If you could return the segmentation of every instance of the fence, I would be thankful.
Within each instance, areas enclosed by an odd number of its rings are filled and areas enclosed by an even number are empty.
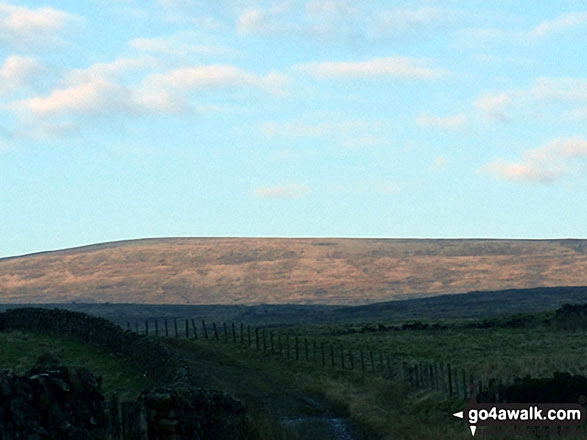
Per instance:
[[[426,389],[439,391],[451,396],[469,400],[473,391],[481,401],[499,402],[501,381],[494,379],[485,379],[465,370],[443,362],[396,362],[388,352],[373,350],[350,349],[339,343],[310,338],[289,331],[283,332],[266,328],[234,323],[224,323],[217,325],[216,322],[207,323],[203,320],[184,318],[152,318],[140,322],[126,323],[127,330],[146,335],[218,341],[234,344],[256,351],[261,351],[290,360],[310,363],[323,368],[366,374],[377,374],[387,378],[400,379],[414,389]]]

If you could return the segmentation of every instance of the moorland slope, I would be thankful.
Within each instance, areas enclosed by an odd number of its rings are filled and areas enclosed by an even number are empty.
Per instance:
[[[487,239],[435,240],[422,239],[260,238],[164,238],[114,242],[22,256],[0,259],[0,303],[111,302],[165,304],[256,304],[260,303],[341,304],[363,304],[405,298],[472,291],[557,286],[587,286],[587,240],[491,240]]]

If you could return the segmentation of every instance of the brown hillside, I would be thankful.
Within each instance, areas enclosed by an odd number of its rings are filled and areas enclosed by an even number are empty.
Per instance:
[[[333,304],[360,304],[423,295],[545,286],[587,286],[587,240],[423,240],[389,239],[171,238],[116,242],[0,260],[0,303],[96,302],[114,302],[196,304],[310,303]]]

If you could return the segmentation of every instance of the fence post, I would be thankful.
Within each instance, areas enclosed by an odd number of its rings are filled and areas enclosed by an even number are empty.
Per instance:
[[[148,335],[149,333],[148,320],[145,320],[145,334]]]
[[[240,324],[240,340],[242,346],[244,343],[244,326],[242,322]]]
[[[278,352],[279,356],[282,356],[282,348],[281,333],[278,333]]]
[[[206,325],[204,320],[202,320],[202,327],[205,339],[208,340],[209,338]]]
[[[139,329],[138,324],[139,323],[135,322],[135,330],[137,334],[139,333]]]
[[[216,324],[217,323],[213,322],[213,327],[215,340],[219,340],[219,338]]]
[[[266,334],[266,333],[265,329],[262,329],[262,333],[263,347],[263,351],[267,351]]]
[[[362,373],[364,376],[365,371],[364,354],[362,348],[360,351],[360,355],[361,367]]]
[[[167,318],[165,318],[165,323],[164,321],[165,327],[165,336],[168,337],[168,325]]]
[[[258,331],[258,327],[255,327],[255,335],[256,345],[256,349],[258,350],[260,349],[259,338]]]
[[[192,328],[193,330],[195,340],[196,339],[198,339],[197,327],[196,327],[194,319],[191,319]]]
[[[223,325],[224,333],[224,337],[225,341],[228,341],[228,336],[226,324],[224,321]]]
[[[373,357],[373,353],[371,350],[369,353],[370,357],[371,367],[372,372],[374,372],[375,371],[375,367]]]
[[[189,339],[189,321],[186,317],[185,322],[185,331],[186,339]]]
[[[155,319],[155,332],[156,336],[159,336],[158,319]]]
[[[174,322],[175,336],[177,338],[179,337],[177,323],[177,318],[174,318]]]
[[[273,333],[274,332],[270,331],[270,344],[271,354],[275,354],[274,347],[274,342]]]
[[[330,345],[330,352],[331,362],[331,366],[333,369],[336,365],[335,364],[334,351],[334,347],[331,343]]]

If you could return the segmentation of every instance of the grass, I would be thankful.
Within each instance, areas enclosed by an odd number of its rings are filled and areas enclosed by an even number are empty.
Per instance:
[[[89,345],[69,339],[37,334],[18,332],[10,332],[8,333],[0,333],[0,368],[8,368],[19,374],[23,374],[35,365],[41,355],[48,354],[57,359],[60,364],[82,366],[88,368],[95,374],[102,377],[102,392],[106,397],[115,392],[123,400],[134,400],[140,392],[155,385],[149,378],[140,375],[122,360]]]
[[[462,400],[450,397],[438,392],[409,389],[406,384],[399,381],[372,375],[362,376],[356,372],[322,369],[303,362],[288,361],[261,351],[252,350],[221,341],[200,341],[180,341],[188,350],[190,345],[199,353],[209,359],[221,359],[225,365],[232,364],[241,369],[241,381],[248,383],[254,375],[271,383],[287,383],[290,389],[307,396],[317,395],[329,402],[339,415],[349,418],[362,427],[364,438],[387,440],[430,440],[447,439],[462,440],[471,438],[470,432],[462,421],[451,416],[455,412],[462,410],[465,405]],[[277,439],[310,439],[329,438],[321,435],[312,436],[293,431],[285,433],[283,427],[276,424],[274,416],[253,422],[262,424],[268,421],[274,427],[268,431],[266,426],[261,428],[268,432],[282,432],[266,438]],[[536,438],[530,435],[506,433],[489,437],[495,440]],[[485,428],[480,426],[477,438],[490,438],[484,435]],[[283,394],[281,403],[285,404],[287,397]]]

